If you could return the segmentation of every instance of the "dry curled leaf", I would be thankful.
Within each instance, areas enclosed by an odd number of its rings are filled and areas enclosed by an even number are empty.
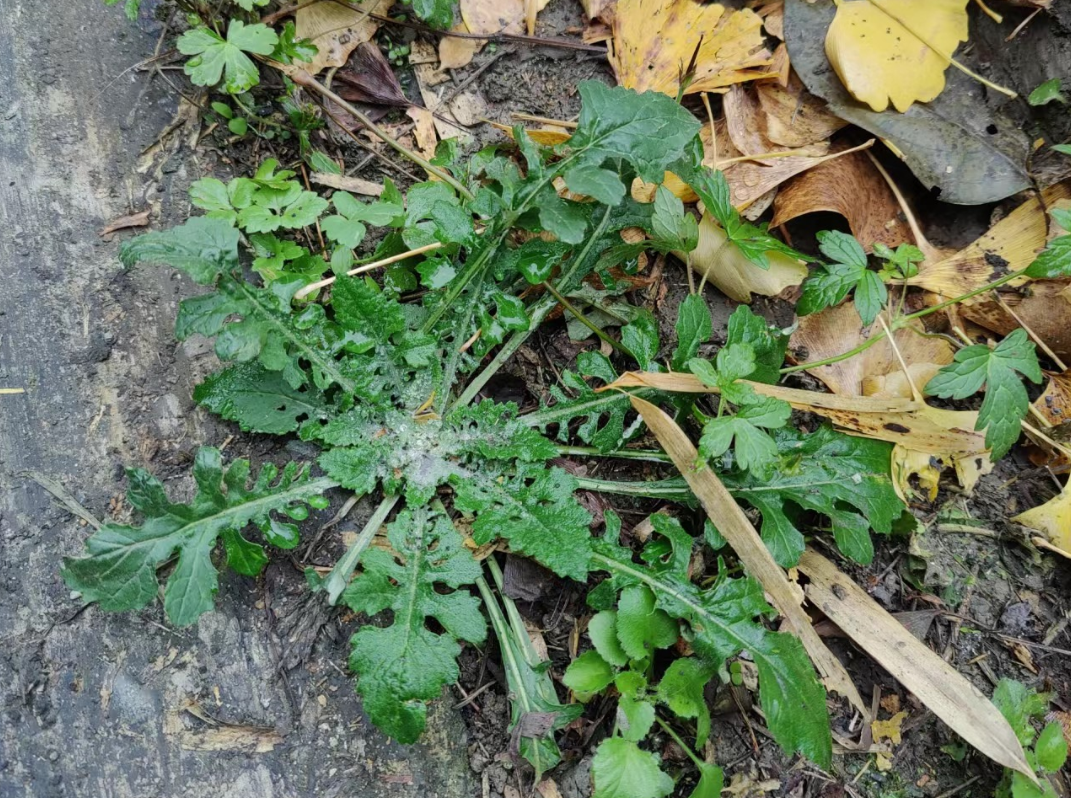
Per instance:
[[[476,54],[485,44],[486,40],[447,35],[441,38],[438,49],[440,71],[450,69],[458,69],[468,65]],[[471,33],[467,26],[462,22],[454,26],[450,31],[465,34]]]
[[[950,342],[943,337],[927,336],[920,322],[894,331],[896,347],[907,366],[906,375],[893,347],[887,337],[855,356],[832,364],[808,369],[809,373],[821,380],[833,393],[849,396],[913,397],[912,383],[919,389],[943,366],[953,361],[954,350]],[[819,361],[839,355],[862,344],[881,328],[877,322],[869,327],[863,326],[858,313],[851,303],[844,303],[801,318],[789,344],[790,355],[798,362]]]
[[[518,35],[525,33],[526,11],[526,0],[460,0],[459,4],[461,16],[469,32],[476,34],[495,34],[502,33]],[[535,7],[537,11],[544,9],[550,0],[536,0]]]
[[[370,41],[380,25],[370,14],[387,15],[394,0],[371,0],[367,8],[357,8],[327,0],[307,6],[298,8],[295,13],[296,39],[310,39],[318,49],[317,54],[304,67],[310,75],[315,75],[326,67],[340,67],[345,64],[351,52],[363,42]]]
[[[853,153],[821,164],[793,178],[782,186],[775,202],[775,212],[770,226],[775,227],[806,214],[818,212],[837,213],[846,219],[854,237],[859,240],[867,252],[871,251],[874,243],[879,242],[893,248],[902,243],[915,243],[909,225],[901,219],[899,205],[894,194],[865,153]]]
[[[1047,387],[1034,403],[1034,408],[1054,427],[1048,432],[1049,436],[1066,444],[1071,441],[1071,370],[1058,374],[1050,375]],[[1044,457],[1040,462],[1054,468],[1064,466],[1071,463],[1071,459],[1062,452],[1052,450],[1045,442],[1034,440],[1038,445],[1050,450],[1049,457]]]
[[[959,310],[964,317],[986,329],[1004,336],[1021,327],[1023,322],[1058,355],[1066,357],[1071,356],[1071,325],[1067,324],[1071,316],[1071,280],[1037,280],[1021,287],[1016,291],[1000,292],[999,297],[1006,307],[1002,306],[992,294],[964,304]]]
[[[806,91],[798,77],[791,73],[786,87],[770,80],[754,83],[759,105],[764,115],[763,125],[766,137],[771,142],[786,148],[800,147],[826,140],[834,133],[847,125],[844,121],[825,110],[825,104]]]
[[[693,0],[619,0],[614,12],[612,47],[609,58],[619,84],[640,92],[651,90],[677,96],[682,69],[691,62],[695,53],[695,77],[685,90],[686,94],[722,89],[734,84],[770,76],[766,68],[771,62],[771,54],[765,49],[761,18],[751,10],[730,10],[718,3],[700,3]]]
[[[945,298],[960,296],[997,279],[1010,271],[1022,269],[1031,263],[1040,249],[1044,247],[1048,237],[1049,221],[1046,209],[1058,202],[1071,197],[1071,187],[1065,182],[1044,189],[1039,197],[1032,197],[996,223],[988,231],[966,247],[937,261],[928,261],[920,266],[918,274],[907,281],[909,285],[917,286]]]
[[[809,548],[800,559],[799,568],[811,580],[805,589],[808,600],[845,631],[854,642],[875,660],[953,730],[979,751],[1003,766],[1019,771],[1033,782],[1036,778],[1014,730],[996,707],[962,675],[916,638],[829,560]]]
[[[768,252],[769,269],[763,269],[748,259],[735,244],[727,242],[726,232],[705,212],[699,224],[699,241],[696,249],[684,256],[690,268],[729,297],[740,302],[750,302],[753,293],[768,296],[775,296],[788,287],[799,285],[808,274],[807,267],[800,261],[782,253]]]
[[[805,143],[789,149],[769,137],[767,129],[769,113],[762,103],[758,88],[752,91],[740,84],[730,88],[722,101],[728,136],[738,152],[747,156],[753,156],[763,164],[770,165],[781,157],[759,160],[764,153],[780,153],[791,151],[801,156],[822,156],[829,152],[828,138],[833,131],[822,137],[801,129],[800,137]],[[784,107],[780,110],[790,131],[793,124],[793,112]],[[796,110],[797,100],[782,98],[781,103],[786,106],[790,105]]]
[[[945,87],[945,71],[949,65],[949,57],[968,36],[967,0],[850,0],[840,3],[825,40],[826,55],[841,81],[851,95],[877,112],[885,111],[891,101],[897,111],[906,112],[914,102],[929,102],[938,96]]]

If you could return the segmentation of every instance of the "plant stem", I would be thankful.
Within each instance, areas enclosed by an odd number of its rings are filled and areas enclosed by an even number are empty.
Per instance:
[[[552,297],[546,297],[534,305],[529,315],[531,321],[528,330],[518,331],[501,347],[492,360],[470,383],[455,403],[454,408],[470,403],[489,380],[520,347],[538,327],[554,307],[556,303]],[[609,224],[612,208],[608,205],[600,222],[567,272],[560,276],[558,282],[567,290],[571,290],[569,283],[582,268],[589,256],[595,244],[602,236]]]
[[[585,477],[576,477],[579,489],[611,494],[681,502],[694,505],[695,499],[691,490],[683,478],[675,477],[651,482],[603,480]]]
[[[702,768],[708,764],[700,759],[698,756],[669,725],[656,714],[655,719],[658,724],[674,741],[686,754],[693,762],[697,768]]]
[[[475,197],[467,188],[446,171],[435,166],[418,154],[405,147],[353,105],[319,82],[303,69],[268,61],[267,63],[290,77],[296,84],[313,91],[334,102],[395,151],[454,188],[460,194],[471,202]]]
[[[567,446],[561,445],[557,447],[560,454],[564,455],[598,457],[668,463],[672,462],[671,458],[662,451],[656,450],[622,449],[603,452],[595,447],[585,446]]]
[[[353,276],[363,273],[428,252],[439,249],[445,246],[440,242],[435,242],[396,255],[361,265],[348,271],[347,276]],[[299,300],[310,294],[335,282],[337,275],[310,284],[299,290],[294,296],[294,300]]]
[[[323,587],[327,592],[329,603],[333,606],[347,586],[351,577],[359,562],[361,556],[398,501],[399,496],[385,496],[368,520],[356,539],[324,580]]]
[[[564,296],[548,281],[544,281],[542,285],[565,309],[600,339],[616,350],[625,354],[630,354],[624,346],[607,334],[589,319]]]

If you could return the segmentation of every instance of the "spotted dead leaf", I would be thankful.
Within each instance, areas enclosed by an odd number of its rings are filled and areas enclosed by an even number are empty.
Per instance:
[[[949,65],[949,58],[959,44],[968,38],[967,0],[846,0],[838,5],[836,15],[827,32],[825,43],[826,54],[834,70],[850,94],[877,112],[885,111],[891,101],[896,110],[904,113],[914,102],[929,102],[938,96],[945,87],[945,71]]]
[[[312,76],[327,67],[340,67],[345,64],[351,52],[361,43],[369,41],[378,29],[379,23],[371,17],[372,13],[386,16],[394,0],[370,0],[365,8],[353,7],[327,0],[298,8],[295,14],[296,38],[301,39],[310,39],[318,49],[316,56],[304,67]]]
[[[786,401],[795,409],[813,413],[828,419],[838,428],[848,433],[885,441],[915,450],[940,452],[952,458],[983,457],[987,452],[983,433],[976,430],[977,413],[972,411],[955,411],[933,407],[915,399],[843,396],[765,384],[748,382],[757,393]],[[707,386],[693,375],[682,373],[657,374],[646,372],[626,372],[613,383],[597,390],[603,391],[630,388],[647,388],[680,393],[719,393],[718,389]]]
[[[856,356],[829,365],[808,369],[809,373],[821,380],[833,393],[848,396],[900,397],[909,398],[913,397],[912,384],[920,389],[945,365],[953,361],[954,348],[946,338],[927,336],[920,322],[911,327],[904,327],[894,332],[896,351],[886,337]],[[880,323],[864,327],[852,303],[843,304],[800,318],[789,344],[790,354],[797,362],[824,360],[850,350],[867,341],[876,331],[881,333]],[[906,374],[898,359],[897,350],[907,366]]]
[[[852,233],[863,245],[866,251],[871,252],[874,242],[880,242],[894,249],[900,243],[916,243],[909,226],[900,216],[900,207],[892,191],[865,153],[854,153],[821,164],[793,178],[782,186],[775,201],[775,210],[771,225],[775,227],[809,213],[830,212],[843,216],[847,221]]]
[[[769,269],[763,269],[750,261],[735,244],[727,243],[727,234],[706,212],[700,221],[698,247],[685,256],[688,266],[732,299],[741,302],[750,302],[753,293],[769,296],[775,296],[788,287],[799,285],[807,275],[808,269],[802,262],[782,253],[768,252]]]
[[[1071,199],[1071,185],[1066,181],[1043,190],[1040,197],[1032,197],[992,226],[987,232],[963,249],[939,259],[922,264],[917,275],[909,280],[907,284],[926,289],[944,298],[960,296],[984,285],[1012,271],[1022,269],[1029,265],[1047,241],[1049,232],[1049,220],[1046,210],[1063,200]]]
[[[1059,494],[1047,502],[1013,517],[1014,522],[1041,532],[1050,548],[1071,560],[1071,488],[1066,486]]]
[[[845,122],[825,110],[825,104],[806,91],[798,77],[792,74],[786,87],[770,80],[754,83],[760,108],[764,115],[764,130],[766,138],[771,142],[785,148],[801,147],[828,139],[831,135],[845,126]]]
[[[676,96],[682,71],[690,63],[699,43],[695,64],[695,78],[685,90],[686,94],[719,90],[735,84],[769,76],[766,67],[771,63],[771,53],[764,47],[763,20],[750,9],[730,10],[718,3],[700,3],[693,0],[619,0],[613,15],[613,36],[609,59],[620,85],[642,92],[650,90]]]
[[[543,146],[552,146],[563,143],[569,140],[572,134],[567,129],[550,126],[546,126],[538,129],[526,129],[526,133],[531,140]],[[510,138],[514,138],[512,127],[500,123],[490,122],[491,126],[499,130]]]

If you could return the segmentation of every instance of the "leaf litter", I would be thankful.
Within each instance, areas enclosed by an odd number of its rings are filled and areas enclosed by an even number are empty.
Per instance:
[[[251,479],[250,466],[202,448],[194,468],[199,491],[190,505],[173,503],[147,472],[132,474],[131,500],[147,519],[143,528],[106,524],[64,568],[68,584],[109,610],[144,606],[159,590],[157,566],[179,556],[163,593],[171,622],[188,624],[212,606],[218,562],[208,557],[218,537],[231,570],[255,576],[268,551],[241,531],[250,520],[270,546],[291,548],[301,519],[335,486],[386,498],[334,569],[309,569],[309,583],[368,617],[389,609],[392,619],[358,630],[350,663],[367,711],[378,726],[399,741],[416,741],[425,724],[426,704],[459,678],[458,655],[487,638],[482,605],[498,638],[512,698],[510,755],[528,760],[538,781],[562,760],[557,741],[575,725],[581,705],[562,700],[514,605],[493,595],[495,548],[507,548],[583,584],[597,570],[607,578],[589,594],[588,651],[577,627],[562,682],[581,703],[603,691],[618,707],[595,749],[592,773],[597,798],[665,796],[676,784],[649,733],[666,730],[690,761],[698,797],[719,793],[723,774],[703,753],[711,722],[702,687],[744,663],[756,670],[762,718],[781,747],[827,767],[832,749],[825,690],[845,696],[874,736],[897,740],[905,714],[878,721],[800,606],[804,595],[965,739],[1030,782],[1036,771],[992,705],[922,643],[903,643],[898,624],[830,563],[804,546],[818,540],[851,561],[868,564],[914,500],[913,476],[933,501],[942,488],[939,462],[955,465],[966,490],[1026,432],[1061,463],[1064,397],[1060,339],[1044,317],[1060,317],[1071,269],[1060,230],[1050,234],[1047,212],[1066,225],[1059,187],[1024,203],[966,249],[939,251],[923,239],[908,206],[844,125],[852,123],[883,136],[926,184],[930,176],[908,142],[935,136],[930,104],[968,97],[946,57],[966,37],[961,0],[922,13],[891,0],[843,2],[823,38],[829,60],[850,93],[876,107],[892,102],[879,121],[816,88],[805,51],[796,63],[799,3],[752,3],[745,9],[655,0],[585,7],[612,31],[610,63],[621,86],[656,92],[645,96],[585,83],[579,121],[527,132],[504,124],[510,144],[463,160],[453,145],[470,134],[409,102],[377,46],[358,40],[349,67],[334,74],[345,99],[407,108],[430,181],[401,192],[387,179],[368,203],[345,194],[343,178],[320,172],[317,183],[337,188],[329,203],[273,165],[230,183],[198,181],[193,200],[211,219],[137,240],[127,259],[164,261],[217,291],[183,303],[176,332],[212,335],[227,367],[197,388],[196,401],[246,430],[297,435],[322,449],[315,480],[298,464]],[[532,414],[488,400],[467,407],[487,381],[476,367],[560,314],[602,348],[583,352]],[[256,85],[269,35],[189,39],[190,79],[234,94]],[[479,41],[445,36],[437,52],[424,40],[413,41],[411,62],[424,103],[469,126],[487,113],[461,94],[443,105],[445,70],[465,68]],[[656,512],[635,551],[610,503],[600,509],[604,532],[573,495],[580,489],[675,499],[684,514],[699,501],[709,515],[700,541],[672,517]],[[629,457],[638,443],[654,461],[671,460],[680,476],[618,485],[547,465],[553,455]],[[702,292],[708,285],[740,303],[761,295],[797,305],[790,332],[795,364],[783,364],[788,336],[743,307],[731,315],[721,347]],[[672,356],[636,286],[658,287],[678,259],[695,282],[679,308]],[[459,31],[531,33],[539,4],[462,3]],[[820,256],[797,251],[761,223],[771,203],[781,233],[816,211],[839,213],[858,240],[836,230],[818,236]],[[1041,533],[1039,546],[1067,553],[1067,489],[1012,519]],[[955,202],[1010,195],[1018,155],[998,147],[986,177],[945,192]],[[349,270],[370,226],[388,229],[376,261],[403,261],[375,279],[318,280]],[[899,56],[896,39],[925,40],[913,73],[892,74],[878,62]],[[875,8],[905,29],[868,51],[853,28],[874,28]],[[237,276],[238,229],[248,236],[263,287]],[[312,224],[326,238],[318,255],[296,242]],[[651,669],[655,651],[685,653],[662,674]],[[351,44],[324,31],[315,35],[328,51]],[[673,99],[703,93],[697,117]],[[461,312],[449,329],[439,326],[446,308]],[[705,92],[722,94],[714,119]],[[792,410],[829,419],[817,428]],[[1048,388],[1030,408],[1046,367]],[[387,542],[371,542],[389,516]],[[744,570],[723,573],[725,556]],[[761,622],[780,614],[780,632]],[[635,279],[655,259],[655,276]]]

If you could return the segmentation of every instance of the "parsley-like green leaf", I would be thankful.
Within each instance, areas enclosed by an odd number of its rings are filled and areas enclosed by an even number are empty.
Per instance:
[[[444,687],[456,681],[459,675],[456,659],[461,649],[459,641],[481,644],[486,636],[486,625],[476,598],[461,588],[481,577],[481,569],[446,516],[432,516],[426,508],[403,510],[387,530],[392,551],[374,548],[363,553],[362,570],[342,594],[343,601],[353,610],[371,616],[389,609],[393,614],[393,623],[384,627],[365,625],[353,636],[349,665],[359,676],[357,688],[370,719],[382,730],[402,743],[415,743],[425,727],[426,703],[439,697]],[[443,630],[441,634],[428,629],[427,621],[432,618]]]
[[[270,55],[278,42],[278,35],[266,24],[245,25],[242,21],[233,19],[229,23],[226,40],[207,27],[198,27],[184,33],[177,42],[177,48],[182,54],[192,56],[183,69],[195,85],[212,87],[219,84],[222,76],[224,90],[232,94],[241,94],[259,83],[259,72],[257,66],[245,53]]]
[[[754,355],[755,367],[747,379],[768,384],[776,384],[780,378],[780,369],[783,364],[789,337],[779,330],[770,327],[764,318],[753,313],[747,305],[740,304],[729,317],[726,338],[726,346],[737,344],[746,344],[750,346]]]
[[[319,51],[317,46],[308,39],[298,39],[296,35],[296,25],[292,20],[288,20],[284,24],[276,46],[271,56],[272,60],[287,64],[297,61],[309,63],[316,56]],[[256,2],[262,5],[266,5],[268,0],[246,0],[250,2]]]
[[[953,363],[943,366],[925,387],[926,393],[944,398],[963,399],[986,387],[985,396],[977,419],[976,430],[986,429],[986,444],[991,450],[991,459],[996,460],[1003,456],[1019,438],[1021,423],[1029,408],[1029,397],[1017,373],[1036,383],[1041,383],[1042,375],[1034,346],[1023,329],[1017,329],[1012,332],[992,350],[984,345],[968,346],[956,353]]]
[[[838,231],[823,231],[818,234],[821,252],[833,261],[820,267],[805,280],[796,312],[802,315],[809,315],[840,303],[854,287],[855,305],[865,326],[872,324],[888,299],[887,289],[879,274],[867,270],[867,256],[861,245],[851,236]]]
[[[254,484],[249,484],[250,466],[247,460],[236,460],[224,471],[219,450],[203,446],[196,456],[193,472],[199,491],[188,505],[171,503],[161,482],[141,468],[129,471],[128,502],[147,519],[141,527],[106,523],[87,540],[85,557],[65,558],[62,574],[67,585],[110,612],[142,608],[157,596],[159,585],[155,570],[177,553],[179,559],[166,584],[163,604],[169,620],[177,626],[188,626],[213,607],[213,598],[218,588],[218,573],[210,557],[217,541],[222,535],[230,564],[241,573],[255,575],[267,560],[260,546],[243,539],[240,532],[251,522],[257,525],[273,543],[288,541],[274,536],[272,511],[301,515],[302,504],[316,499],[335,484],[326,478],[312,480],[293,463],[288,464],[277,481],[278,470],[271,463],[263,466]]]

